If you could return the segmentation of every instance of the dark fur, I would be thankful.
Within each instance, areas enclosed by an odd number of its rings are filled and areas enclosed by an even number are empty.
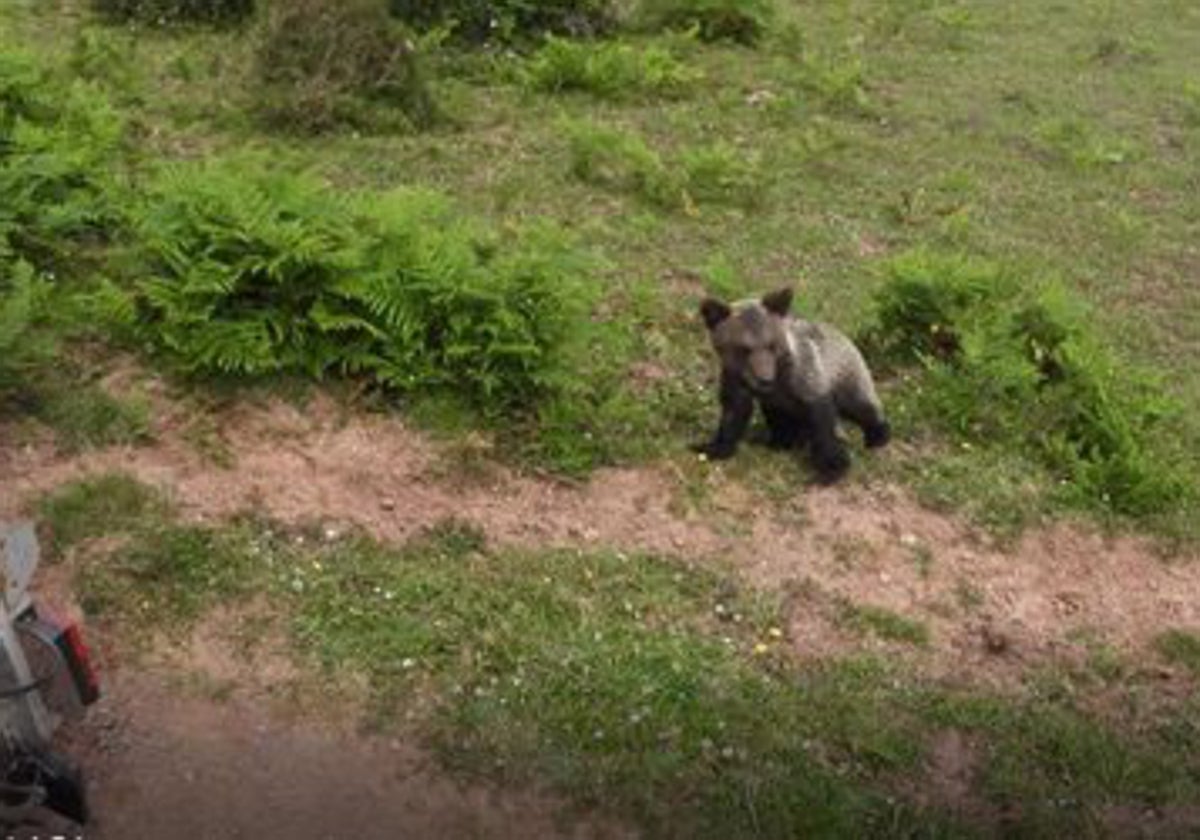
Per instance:
[[[701,314],[722,360],[719,424],[713,438],[692,448],[714,459],[731,458],[750,426],[756,402],[762,411],[766,426],[765,444],[776,450],[806,448],[821,481],[834,481],[850,467],[850,454],[837,432],[839,417],[860,425],[867,448],[883,447],[891,436],[864,363],[859,377],[832,383],[826,389],[808,388],[809,393],[801,393],[797,386],[807,384],[801,360],[794,352],[798,338],[788,344],[785,331],[799,324],[788,317],[793,295],[790,289],[782,289],[764,296],[759,307],[746,307],[737,313],[728,304],[708,298],[701,305]],[[862,358],[840,334],[838,340],[829,339],[827,352]],[[738,322],[722,327],[736,313]]]

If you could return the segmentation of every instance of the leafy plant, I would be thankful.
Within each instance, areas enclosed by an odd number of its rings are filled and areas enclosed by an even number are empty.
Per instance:
[[[653,29],[696,29],[702,38],[709,41],[730,40],[745,44],[755,44],[768,31],[774,19],[776,10],[772,0],[641,0],[640,17],[644,26]]]
[[[1050,281],[1031,282],[1000,266],[966,257],[915,251],[890,262],[888,280],[876,296],[876,321],[865,342],[885,358],[922,364],[926,374],[914,396],[919,414],[972,445],[1004,447],[1035,458],[1060,481],[1059,496],[1070,504],[1143,517],[1187,502],[1195,490],[1172,445],[1172,419],[1179,411],[1150,373],[1119,361],[1099,338],[1086,307],[1062,286]]]
[[[590,305],[582,262],[560,235],[546,227],[533,227],[505,240],[458,219],[447,201],[432,192],[406,190],[337,199],[316,179],[270,171],[250,162],[170,169],[150,191],[136,224],[149,277],[137,282],[133,309],[113,304],[109,311],[132,314],[143,334],[194,373],[252,375],[281,372],[364,375],[384,386],[408,393],[448,389],[489,410],[518,410],[552,388],[575,329]]]
[[[415,45],[377,0],[277,0],[267,13],[257,54],[259,110],[271,125],[307,133],[323,131],[344,123],[370,127],[380,120],[375,104],[392,106],[392,115],[420,129],[430,126],[439,116],[419,65]]]
[[[690,70],[663,47],[655,46],[639,49],[627,44],[578,42],[550,36],[542,47],[528,59],[521,72],[522,81],[531,89],[555,93],[576,91],[585,92],[603,98],[615,99],[640,94],[678,95],[696,79],[698,74]]]
[[[108,192],[112,186],[105,173],[114,158],[123,129],[122,121],[96,89],[83,82],[68,83],[50,73],[26,54],[2,48],[0,52],[0,196],[0,259],[8,252],[42,267],[57,261],[65,261],[70,244],[89,233],[101,231],[111,223],[114,214]]]

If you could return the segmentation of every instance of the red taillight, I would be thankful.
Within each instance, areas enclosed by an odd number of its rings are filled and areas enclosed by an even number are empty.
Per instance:
[[[64,626],[55,641],[56,645],[66,662],[76,689],[83,704],[89,705],[99,699],[100,695],[99,683],[91,659],[90,653],[85,643],[78,623],[70,622]]]

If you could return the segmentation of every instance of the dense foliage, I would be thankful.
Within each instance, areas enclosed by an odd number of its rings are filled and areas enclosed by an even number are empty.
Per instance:
[[[115,153],[122,130],[122,122],[103,97],[85,83],[68,84],[56,78],[23,53],[0,50],[0,197],[0,259],[7,250],[42,267],[62,258],[74,241],[103,229],[113,215],[107,169]]]
[[[877,323],[869,339],[878,350],[897,362],[917,362],[926,372],[915,393],[922,415],[968,443],[1026,451],[1060,479],[1061,492],[1069,501],[1131,515],[1144,515],[1181,503],[1191,484],[1172,457],[1172,419],[1178,410],[1150,372],[1121,363],[1096,332],[1085,306],[1057,282],[1034,282],[995,264],[958,256],[917,251],[890,262],[888,281],[877,295]]]
[[[278,372],[362,374],[398,391],[445,390],[464,396],[484,410],[520,410],[554,386],[563,350],[586,307],[580,264],[558,235],[546,229],[529,230],[509,241],[486,233],[457,217],[448,203],[431,192],[406,190],[336,199],[316,179],[275,172],[243,162],[174,168],[162,176],[139,209],[135,225],[149,274],[138,283],[134,299],[142,333],[192,372],[255,375]]]

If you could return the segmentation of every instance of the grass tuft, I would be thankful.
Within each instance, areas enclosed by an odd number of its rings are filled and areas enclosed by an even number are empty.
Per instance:
[[[37,513],[49,531],[51,552],[59,555],[87,540],[135,530],[144,523],[155,524],[168,514],[169,508],[160,494],[130,476],[112,473],[70,484],[43,498],[37,505]]]
[[[1200,634],[1178,629],[1173,629],[1158,636],[1154,644],[1161,655],[1171,662],[1182,666],[1200,679]]]

